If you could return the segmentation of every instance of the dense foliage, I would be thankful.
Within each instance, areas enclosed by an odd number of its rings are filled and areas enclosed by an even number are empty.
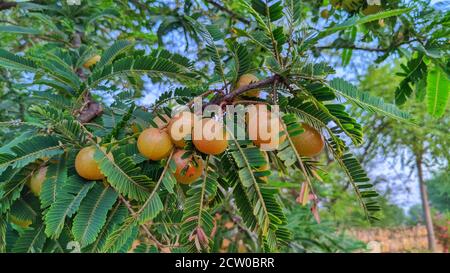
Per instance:
[[[68,244],[84,252],[127,252],[137,238],[142,242],[135,251],[154,252],[219,251],[226,237],[220,221],[228,219],[241,230],[241,250],[268,251],[300,250],[295,222],[286,211],[297,211],[285,198],[281,179],[264,179],[270,175],[280,178],[298,171],[300,175],[295,182],[299,203],[308,206],[317,220],[318,196],[315,192],[326,176],[319,157],[301,156],[292,140],[306,130],[302,123],[308,124],[324,137],[326,156],[337,163],[346,175],[368,221],[375,221],[380,210],[377,193],[351,148],[363,144],[363,128],[357,116],[352,116],[348,104],[415,127],[412,116],[399,107],[415,94],[434,118],[444,116],[448,97],[448,14],[432,7],[425,1],[385,1],[373,12],[368,10],[368,1],[325,1],[324,6],[318,1],[195,1],[106,1],[81,1],[81,5],[70,5],[65,1],[18,2],[8,6],[0,0],[0,69],[2,80],[0,84],[0,125],[0,250],[18,252],[66,252]],[[136,142],[140,132],[150,127],[158,127],[157,118],[165,120],[177,105],[192,105],[195,97],[200,97],[204,104],[230,105],[263,103],[280,106],[285,140],[277,150],[269,152],[267,158],[252,141],[237,139],[230,131],[227,151],[217,155],[201,153],[191,141],[186,141],[185,149],[204,162],[201,177],[189,185],[178,183],[173,151],[161,161],[150,161],[139,153]],[[357,88],[344,78],[335,75],[335,68],[315,58],[320,52],[342,48],[342,64],[350,64],[353,50],[366,50],[381,53],[377,61],[400,55],[408,59],[407,65],[402,65],[401,82],[395,92],[395,105]],[[75,167],[77,153],[87,146],[93,147],[93,159],[98,166],[102,178],[95,182],[87,181]],[[149,81],[165,88],[152,105],[141,106],[142,91]],[[250,72],[260,80],[238,87],[240,77]],[[38,195],[33,188],[33,179],[40,175],[45,177]],[[327,240],[316,230],[321,249],[332,249]],[[357,244],[333,246],[333,251],[354,250]],[[260,88],[260,97],[246,96],[246,92]],[[185,50],[179,48],[179,41],[184,40]],[[359,43],[376,44],[369,49]]]

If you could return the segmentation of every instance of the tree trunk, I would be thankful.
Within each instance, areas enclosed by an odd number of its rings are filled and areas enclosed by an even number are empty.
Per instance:
[[[419,181],[419,185],[423,209],[425,222],[427,231],[428,247],[431,252],[435,252],[436,250],[436,243],[430,208],[428,199],[428,195],[427,190],[423,176],[422,161],[421,157],[416,157],[416,164],[418,175]]]

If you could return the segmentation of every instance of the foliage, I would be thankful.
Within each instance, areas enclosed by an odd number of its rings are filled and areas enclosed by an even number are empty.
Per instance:
[[[410,121],[410,114],[396,106],[359,90],[345,79],[337,77],[330,81],[329,76],[335,72],[333,68],[312,58],[325,38],[340,40],[352,33],[353,41],[344,41],[348,64],[357,36],[368,42],[380,38],[389,45],[384,54],[406,53],[402,45],[415,45],[412,59],[418,56],[425,65],[420,76],[410,65],[403,66],[401,97],[411,97],[411,85],[426,84],[428,111],[436,117],[442,116],[446,106],[445,80],[448,75],[445,52],[448,45],[441,42],[446,33],[439,26],[445,19],[440,11],[422,5],[415,12],[405,4],[384,5],[386,11],[366,16],[353,10],[337,10],[332,20],[326,21],[323,30],[306,27],[306,15],[318,9],[317,1],[226,1],[216,17],[217,6],[208,1],[98,1],[82,1],[82,7],[68,5],[65,1],[48,1],[41,4],[22,2],[0,15],[6,22],[0,32],[9,31],[2,39],[0,54],[0,96],[9,98],[7,103],[1,102],[0,199],[0,250],[18,252],[65,252],[68,241],[76,241],[84,252],[127,252],[136,238],[146,237],[137,250],[147,252],[161,251],[184,252],[217,251],[220,247],[214,236],[220,229],[215,213],[227,207],[231,219],[239,218],[239,229],[246,231],[253,244],[250,250],[272,252],[287,250],[293,237],[301,242],[294,251],[309,249],[308,243],[300,238],[303,230],[313,229],[318,242],[312,251],[349,251],[360,247],[323,235],[332,231],[313,224],[309,215],[302,216],[312,226],[298,228],[295,215],[305,213],[294,206],[288,216],[278,187],[272,186],[263,179],[271,171],[259,171],[265,160],[260,150],[249,141],[231,138],[227,151],[221,156],[207,156],[197,151],[188,143],[187,150],[204,158],[206,162],[202,177],[189,186],[178,184],[173,177],[174,165],[171,156],[159,162],[145,160],[136,149],[136,137],[142,129],[155,126],[153,118],[171,112],[177,104],[190,105],[195,97],[201,96],[204,102],[229,104],[240,95],[235,89],[236,79],[244,73],[252,72],[263,80],[257,83],[265,95],[252,101],[280,105],[283,112],[282,122],[287,139],[278,151],[269,153],[271,170],[280,174],[300,171],[302,179],[294,182],[306,180],[312,192],[320,186],[319,165],[315,158],[301,157],[289,139],[302,131],[299,124],[304,121],[325,136],[327,152],[344,170],[367,219],[376,220],[379,213],[378,195],[359,161],[351,152],[351,145],[362,145],[364,128],[349,110],[350,104],[400,122]],[[78,176],[73,161],[81,147],[95,147],[94,158],[105,178],[101,181],[88,181]],[[145,79],[153,83],[172,85],[149,107],[139,106]],[[41,167],[48,167],[40,198],[32,197],[26,183]],[[186,41],[186,50],[180,54],[169,50],[168,36],[180,30]],[[13,217],[33,222],[31,226],[18,233],[10,229]],[[371,24],[386,19],[391,26],[383,33],[378,32]],[[418,12],[426,14],[424,27],[414,28]],[[82,65],[97,54],[101,55],[100,62],[88,68]],[[403,30],[403,40],[385,41],[400,34],[397,29]],[[20,111],[2,113],[17,102]],[[195,43],[193,53],[188,43]],[[427,70],[428,81],[422,80]]]

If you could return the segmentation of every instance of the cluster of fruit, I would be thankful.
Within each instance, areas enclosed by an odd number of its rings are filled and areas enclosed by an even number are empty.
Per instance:
[[[204,163],[202,157],[186,150],[186,143],[185,139],[189,135],[197,134],[192,139],[192,143],[197,151],[207,155],[221,155],[228,147],[227,132],[222,123],[210,118],[202,118],[190,112],[181,112],[171,118],[166,116],[162,119],[158,117],[153,120],[157,127],[143,130],[140,134],[137,141],[137,148],[142,155],[151,160],[156,161],[166,158],[174,151],[171,158],[176,163],[176,170],[174,176],[179,183],[190,184],[199,178],[203,174]],[[255,104],[256,115],[246,115],[247,131],[248,135],[252,136],[252,141],[254,145],[261,148],[265,145],[272,150],[276,150],[280,144],[286,141],[286,135],[282,127],[272,128],[272,119],[279,119],[279,117],[273,117],[266,104]],[[300,156],[314,156],[320,153],[324,146],[324,139],[317,130],[306,124],[302,124],[304,132],[295,136],[290,136],[295,148]],[[89,146],[81,149],[75,157],[75,171],[84,179],[93,181],[105,179],[94,157],[96,146]],[[47,167],[43,167],[34,173],[28,183],[29,188],[34,195],[39,196],[41,191],[42,185],[46,177]],[[236,89],[258,81],[257,77],[250,74],[241,76],[236,85]],[[270,170],[268,153],[261,149],[267,163],[258,169],[258,171]],[[260,90],[254,89],[245,92],[245,96],[259,97]],[[103,147],[101,149],[110,160],[114,160],[113,155]],[[261,126],[268,130],[269,136],[263,137],[260,133]],[[31,223],[23,223],[17,220],[16,224],[26,227]],[[195,132],[194,124],[200,124],[199,132]],[[264,176],[263,180],[268,179]]]

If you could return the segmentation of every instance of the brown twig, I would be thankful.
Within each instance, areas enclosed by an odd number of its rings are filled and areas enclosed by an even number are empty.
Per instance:
[[[250,24],[250,21],[242,16],[227,8],[212,0],[204,0],[208,3],[212,5],[218,9],[230,15],[231,18],[236,19],[246,24]]]
[[[0,1],[0,10],[4,10],[12,8],[17,6],[17,3],[15,2],[10,2]]]
[[[405,44],[408,44],[419,41],[418,39],[413,39],[409,40],[394,44],[388,47],[384,48],[375,48],[361,47],[354,45],[349,45],[335,46],[333,45],[319,46],[314,47],[319,50],[330,49],[349,49],[362,51],[377,52],[386,52]]]
[[[86,93],[84,97],[84,101],[85,101],[81,109],[77,110],[76,112],[80,113],[79,114],[77,118],[81,123],[87,123],[103,113],[103,109],[100,103],[94,101],[91,96],[90,93]]]
[[[153,241],[157,246],[159,249],[166,247],[165,245],[158,241],[144,224],[140,224],[141,227],[147,235],[149,239]],[[121,195],[119,195],[119,197],[120,201],[124,204],[132,215],[133,217],[137,217],[137,214],[134,210],[129,202]]]
[[[236,97],[250,90],[265,87],[270,85],[281,78],[281,76],[277,75],[273,75],[263,80],[256,82],[250,84],[245,86],[240,87],[229,93],[223,96],[219,96],[214,99],[209,103],[205,105],[205,107],[209,105],[217,105],[221,103],[222,102],[230,102]]]

